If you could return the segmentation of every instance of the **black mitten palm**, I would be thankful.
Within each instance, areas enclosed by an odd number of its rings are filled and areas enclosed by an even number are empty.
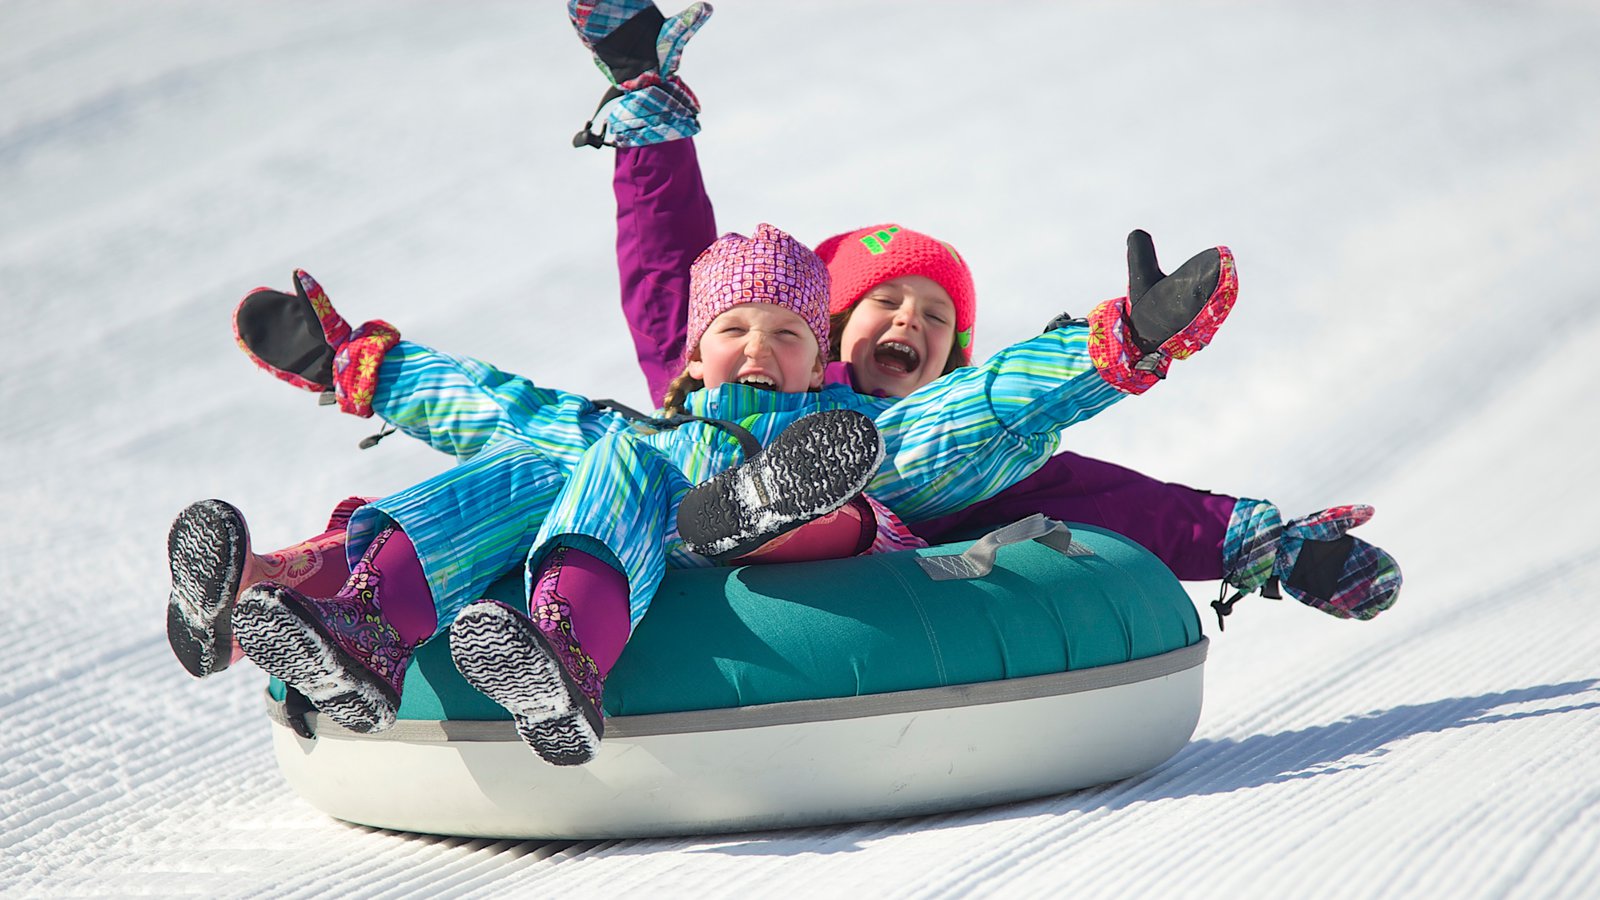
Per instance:
[[[295,270],[296,294],[292,295],[268,288],[259,288],[246,296],[237,307],[234,318],[235,333],[241,347],[256,364],[282,380],[307,390],[319,392],[331,390],[333,386],[333,364],[337,349],[350,339],[352,328],[335,310],[318,283],[302,270]]]
[[[236,308],[233,325],[238,345],[256,365],[281,380],[311,392],[332,392],[341,410],[363,417],[372,415],[371,405],[379,367],[385,353],[399,341],[399,332],[385,321],[373,320],[353,329],[335,309],[319,284],[304,270],[295,270],[296,293],[292,295],[269,288],[259,288],[247,295]]]
[[[1129,275],[1129,322],[1134,342],[1145,353],[1151,353],[1191,324],[1216,292],[1222,277],[1222,248],[1211,248],[1193,256],[1170,275],[1163,273],[1159,266],[1151,237],[1144,230],[1134,230],[1127,238],[1127,259]]]

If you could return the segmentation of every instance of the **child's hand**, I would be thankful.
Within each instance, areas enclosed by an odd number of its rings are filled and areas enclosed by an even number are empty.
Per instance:
[[[308,391],[332,394],[342,410],[365,417],[371,415],[371,403],[377,368],[385,352],[399,340],[399,332],[387,323],[376,319],[355,329],[336,311],[320,285],[304,270],[295,270],[296,295],[261,287],[247,295],[236,308],[233,327],[238,345],[255,364],[281,380]]]

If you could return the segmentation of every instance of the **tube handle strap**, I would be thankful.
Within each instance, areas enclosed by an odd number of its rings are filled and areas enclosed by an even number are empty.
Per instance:
[[[918,557],[917,562],[930,579],[936,581],[971,579],[986,577],[992,572],[999,547],[1033,540],[1069,557],[1094,556],[1092,549],[1073,540],[1070,530],[1066,524],[1037,513],[1029,517],[997,529],[975,542],[961,553]]]

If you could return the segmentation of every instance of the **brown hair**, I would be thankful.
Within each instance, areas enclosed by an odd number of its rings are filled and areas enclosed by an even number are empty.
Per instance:
[[[669,416],[685,413],[682,405],[684,400],[688,393],[704,388],[705,384],[703,380],[693,377],[686,369],[670,383],[662,401],[662,410]]]

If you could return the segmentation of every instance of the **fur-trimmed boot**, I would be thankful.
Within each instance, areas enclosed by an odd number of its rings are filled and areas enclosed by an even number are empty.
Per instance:
[[[255,364],[281,380],[306,390],[330,395],[342,411],[369,418],[379,368],[386,352],[400,340],[399,331],[385,321],[373,320],[353,329],[331,304],[324,290],[307,272],[298,269],[294,271],[295,295],[263,287],[250,292],[235,309],[234,327],[237,344]]]
[[[1340,618],[1368,620],[1395,603],[1404,579],[1397,563],[1389,553],[1347,533],[1370,520],[1375,512],[1371,506],[1353,505],[1330,508],[1283,524],[1277,507],[1265,501],[1242,499],[1236,504],[1224,542],[1224,595],[1229,585],[1237,590],[1231,597],[1213,602],[1220,623],[1242,596],[1256,592],[1273,599],[1280,598],[1279,588],[1302,603]]]
[[[251,661],[305,696],[318,710],[349,730],[366,733],[382,731],[395,724],[406,668],[416,647],[434,630],[430,625],[416,624],[423,607],[431,615],[432,599],[408,537],[392,526],[378,532],[342,589],[330,599],[314,598],[284,585],[266,581],[244,590],[233,616],[238,641]],[[399,625],[406,621],[413,623],[408,634]]]
[[[581,40],[592,52],[597,66],[611,83],[590,121],[573,139],[574,146],[643,146],[691,137],[699,131],[697,98],[676,73],[686,43],[713,13],[711,4],[697,1],[669,19],[649,0],[568,0],[569,16]]]
[[[782,534],[840,509],[862,492],[882,463],[886,447],[871,419],[854,410],[828,410],[799,418],[759,453],[688,491],[676,514],[679,533],[689,550],[716,560],[731,560],[748,554]]]
[[[362,498],[349,498],[337,506],[324,533],[271,553],[254,554],[243,514],[233,505],[216,499],[194,502],[177,516],[169,530],[168,545],[171,580],[167,618],[168,643],[184,668],[194,677],[205,677],[225,669],[242,656],[234,640],[232,621],[234,607],[241,590],[267,579],[314,594],[336,591],[350,575],[344,552],[346,540],[345,525],[352,511],[364,502]]]
[[[621,652],[630,631],[627,578],[596,557],[569,547],[557,546],[542,561],[530,595],[531,618],[501,602],[481,599],[464,608],[449,629],[452,661],[472,686],[511,713],[520,736],[541,758],[554,765],[581,765],[594,759],[604,732],[602,697],[604,678]]]
[[[1225,245],[1198,253],[1169,275],[1161,272],[1150,236],[1140,229],[1128,236],[1129,297],[1103,302],[1089,315],[1091,360],[1107,382],[1120,391],[1131,394],[1143,393],[1164,377],[1172,361],[1186,358],[1206,346],[1231,310],[1237,297],[1238,283],[1233,255]]]

